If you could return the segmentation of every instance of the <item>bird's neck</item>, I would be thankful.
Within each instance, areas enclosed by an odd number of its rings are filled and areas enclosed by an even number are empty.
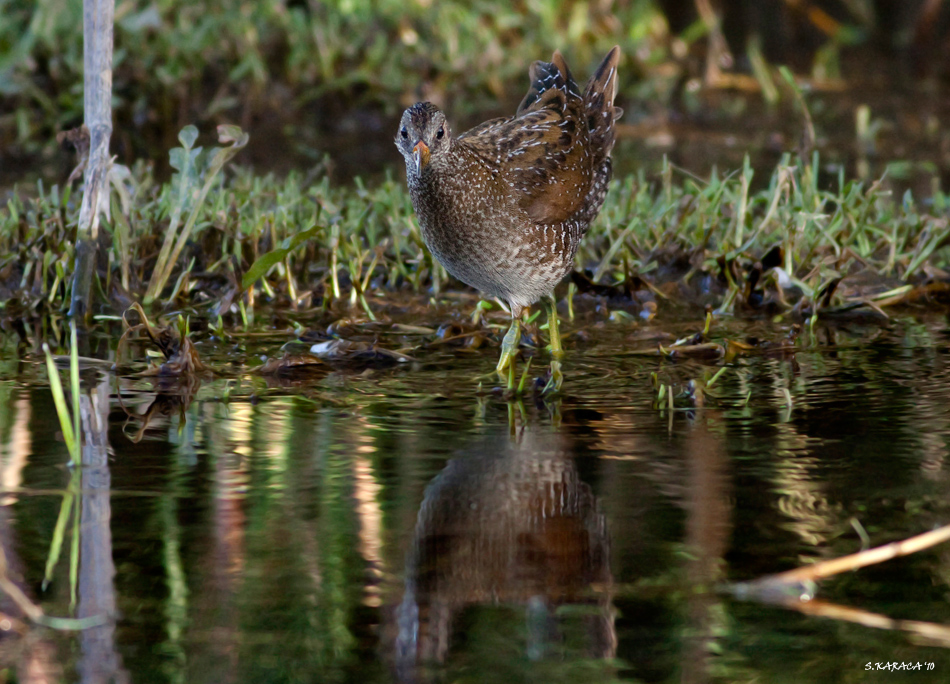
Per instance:
[[[414,169],[409,170],[408,184],[411,198],[425,235],[431,236],[444,230],[446,222],[452,222],[459,212],[459,179],[457,170],[453,166],[454,162],[444,149],[443,153],[419,174],[413,173]]]
[[[446,159],[449,155],[450,150],[444,150],[437,160],[433,160],[421,171],[417,172],[413,164],[407,164],[407,178],[410,189],[418,192],[439,194],[444,187],[445,183],[446,173],[451,173],[450,168],[446,168]]]

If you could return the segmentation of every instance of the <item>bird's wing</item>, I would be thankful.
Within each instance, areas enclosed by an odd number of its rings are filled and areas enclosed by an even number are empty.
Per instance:
[[[591,185],[592,167],[586,148],[588,138],[583,117],[582,95],[562,55],[556,50],[550,62],[536,61],[529,70],[530,87],[517,112],[508,136],[501,143],[506,152],[509,181],[520,194],[516,201],[530,218],[537,223],[552,225],[569,220],[581,207]]]
[[[556,51],[551,62],[535,62],[530,69],[531,85],[514,118],[492,120],[460,136],[470,150],[494,169],[497,180],[515,195],[515,202],[534,223],[552,225],[570,220],[582,208],[591,186],[593,175],[593,164],[589,149],[589,130],[584,115],[584,100],[562,56]]]
[[[591,156],[587,150],[589,138],[582,120],[579,101],[563,105],[552,103],[550,107],[528,112],[515,120],[516,126],[511,136],[502,141],[502,149],[507,152],[505,169],[510,183],[519,194],[516,201],[532,220],[540,224],[553,225],[569,220],[581,207],[590,187],[592,176]],[[549,97],[545,92],[540,102]]]

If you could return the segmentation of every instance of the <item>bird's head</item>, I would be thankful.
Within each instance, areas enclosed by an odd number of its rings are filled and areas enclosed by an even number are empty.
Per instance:
[[[437,162],[450,147],[451,133],[444,114],[430,102],[422,102],[414,105],[404,112],[396,135],[395,142],[406,161],[408,173],[421,176],[432,162]]]

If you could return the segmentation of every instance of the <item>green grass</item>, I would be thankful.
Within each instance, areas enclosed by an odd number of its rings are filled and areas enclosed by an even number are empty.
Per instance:
[[[797,306],[805,313],[873,295],[885,304],[902,302],[913,288],[940,279],[948,258],[948,197],[938,189],[926,203],[892,195],[888,181],[866,184],[841,176],[827,187],[817,181],[818,155],[804,163],[785,157],[762,190],[750,167],[701,181],[668,165],[658,177],[630,176],[614,180],[603,210],[580,247],[576,263],[601,284],[619,284],[639,274],[657,290],[660,307],[679,298],[687,303],[710,304],[724,312],[757,307],[751,291],[764,292],[774,311]],[[152,292],[156,304],[168,308],[185,308],[214,319],[251,320],[259,307],[348,307],[371,318],[404,294],[433,295],[460,285],[449,279],[425,248],[403,181],[389,176],[375,186],[332,186],[325,177],[258,175],[238,167],[215,172],[227,148],[172,150],[180,171],[166,184],[155,183],[144,165],[134,168],[126,187],[127,201],[112,200],[113,223],[106,236],[108,268],[101,270],[97,292],[118,311],[133,301],[144,301],[171,225],[187,219],[177,258],[168,258],[162,285]],[[67,304],[79,198],[75,192],[39,184],[34,191],[14,195],[0,214],[0,311],[16,317],[61,312]],[[750,272],[760,279],[749,285]],[[222,297],[234,305],[221,307]]]
[[[252,3],[233,0],[117,2],[115,14],[113,92],[114,129],[113,150],[124,161],[165,153],[185,124],[239,123],[255,135],[254,122],[269,128],[270,136],[284,136],[304,156],[327,146],[314,132],[329,133],[353,112],[369,113],[368,120],[391,118],[413,101],[430,98],[463,120],[508,106],[522,98],[528,65],[561,48],[582,79],[614,43],[622,48],[621,98],[625,106],[648,102],[653,112],[670,107],[702,107],[689,83],[702,77],[708,27],[696,18],[688,1],[680,19],[668,18],[655,0],[572,1],[434,0],[286,0]],[[48,161],[56,153],[55,133],[79,126],[83,116],[83,72],[82,3],[76,2],[0,0],[0,148],[7,154]],[[765,9],[744,29],[748,36],[731,36],[739,68],[756,77],[770,106],[779,98],[766,60],[808,57],[813,77],[838,76],[839,51],[848,47],[872,47],[871,35],[892,37],[897,48],[908,27],[880,24],[867,0],[852,0],[832,35],[812,25],[800,26],[779,6]],[[779,46],[809,36],[809,44],[778,56],[758,39],[761,32]],[[723,10],[738,17],[742,10],[727,0]]]
[[[184,4],[167,0],[147,3],[118,3],[116,9],[113,107],[117,137],[141,153],[142,136],[151,137],[149,150],[167,149],[183,124],[247,120],[251,116],[300,116],[312,127],[315,116],[325,121],[339,116],[342,108],[368,107],[394,113],[402,101],[425,94],[445,102],[456,102],[453,111],[480,110],[518,94],[507,90],[515,84],[522,90],[528,64],[565,46],[578,67],[591,65],[617,41],[631,54],[649,55],[647,63],[664,61],[666,32],[661,14],[649,0],[618,2],[609,11],[588,8],[587,3],[539,0],[515,6],[502,0],[460,1],[347,0],[249,3],[232,0],[210,0]],[[0,1],[0,144],[31,152],[50,149],[55,132],[78,125],[82,117],[82,3]]]

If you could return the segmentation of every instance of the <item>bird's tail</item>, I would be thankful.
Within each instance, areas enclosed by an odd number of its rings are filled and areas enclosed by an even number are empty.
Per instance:
[[[615,123],[622,115],[624,110],[613,105],[618,85],[617,70],[620,54],[619,45],[611,49],[587,83],[584,94],[584,107],[591,138],[591,149],[604,160],[609,157],[615,142]]]
[[[551,62],[537,61],[532,64],[529,70],[530,85],[527,93],[516,111],[516,117],[527,111],[543,107],[551,103],[550,98],[543,97],[546,92],[556,90],[559,101],[562,107],[569,95],[580,99],[582,95],[563,57],[559,51],[555,51]]]
[[[604,202],[612,172],[612,163],[610,155],[615,141],[615,123],[622,115],[622,109],[613,105],[617,90],[617,67],[620,55],[619,46],[615,46],[606,56],[586,85],[584,96],[584,113],[590,136],[590,147],[593,157],[593,181],[584,203],[584,209],[580,218],[581,224],[587,226],[595,218]]]

